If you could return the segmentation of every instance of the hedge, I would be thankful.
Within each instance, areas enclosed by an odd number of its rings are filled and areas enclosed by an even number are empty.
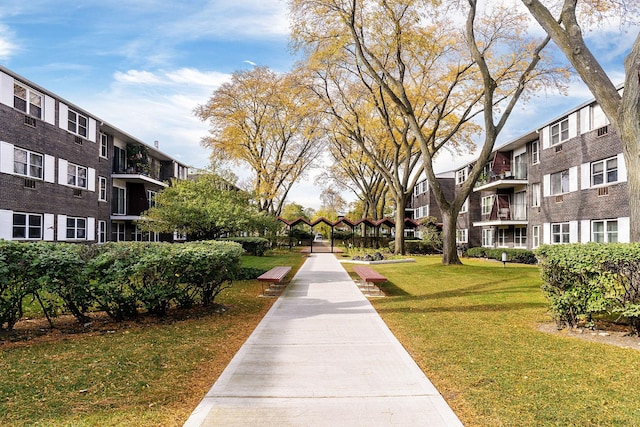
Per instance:
[[[590,243],[586,244],[552,245],[541,246],[536,252],[540,260],[543,283],[542,289],[549,302],[550,311],[560,327],[567,325],[574,326],[581,322],[592,322],[595,315],[613,315],[627,320],[636,333],[640,333],[640,243],[626,244],[605,244]]]
[[[476,247],[470,248],[466,251],[466,257],[477,258],[483,258],[494,259],[502,262],[502,253],[506,253],[507,257],[507,262],[512,262],[526,264],[535,264],[538,262],[534,252],[526,249],[495,248]]]
[[[10,330],[22,316],[22,300],[30,294],[40,303],[47,318],[62,309],[74,315],[80,323],[90,320],[86,313],[91,310],[103,310],[113,319],[120,320],[135,317],[142,310],[160,316],[164,315],[170,306],[191,306],[195,304],[210,305],[221,291],[229,287],[240,273],[241,246],[233,242],[194,242],[182,244],[123,242],[92,245],[40,242],[28,243],[0,241],[0,329]]]
[[[235,242],[241,244],[244,250],[248,253],[255,256],[263,256],[266,251],[270,247],[270,243],[268,239],[257,237],[232,237],[224,239],[226,241],[230,241]]]

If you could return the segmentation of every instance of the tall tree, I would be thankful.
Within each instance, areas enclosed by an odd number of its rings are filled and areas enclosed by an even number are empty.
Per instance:
[[[618,90],[586,43],[583,34],[582,27],[608,16],[617,16],[625,20],[639,21],[640,15],[640,4],[635,0],[611,0],[607,1],[595,0],[564,0],[560,8],[557,1],[547,7],[540,0],[521,0],[531,14],[564,54],[593,95],[622,141],[624,158],[628,174],[628,186],[630,217],[630,237],[632,242],[640,242],[640,33],[636,27],[632,29],[635,39],[632,48],[624,61],[625,69],[624,89],[622,95]]]
[[[443,264],[460,264],[455,245],[456,223],[458,213],[491,154],[495,139],[518,98],[536,82],[554,82],[553,68],[530,67],[532,63],[539,64],[541,49],[522,37],[523,16],[500,7],[488,8],[489,14],[481,20],[472,20],[475,32],[482,36],[474,48],[466,42],[476,43],[475,37],[465,37],[464,28],[446,17],[451,7],[459,11],[460,2],[453,1],[445,2],[390,0],[371,1],[351,0],[345,2],[290,0],[295,18],[294,33],[299,43],[319,51],[319,46],[328,45],[336,52],[336,42],[355,54],[368,80],[375,82],[409,126],[413,135],[419,142],[424,162],[424,170],[443,216]],[[456,150],[469,145],[471,136],[478,129],[472,122],[483,110],[492,112],[505,109],[499,125],[487,126],[484,144],[468,180],[450,201],[443,192],[433,170],[434,159],[442,149]],[[476,49],[490,70],[489,77],[478,67]],[[321,26],[340,30],[319,32]],[[493,116],[487,115],[484,122],[486,126]],[[484,90],[491,87],[490,94]]]
[[[207,104],[198,107],[195,111],[196,115],[210,123],[210,135],[201,141],[205,147],[211,148],[217,157],[222,153],[228,158],[243,162],[251,168],[254,174],[253,189],[261,210],[278,216],[281,212],[290,189],[323,150],[323,141],[319,115],[305,88],[294,73],[280,75],[265,67],[256,67],[250,70],[233,72],[231,81],[223,84],[214,92]]]

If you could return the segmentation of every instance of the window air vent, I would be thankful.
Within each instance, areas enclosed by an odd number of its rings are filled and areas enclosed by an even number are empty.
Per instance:
[[[75,143],[81,145],[83,144],[83,138],[79,136],[75,136]]]
[[[562,195],[558,195],[557,197],[556,195],[555,201],[556,199],[556,203],[560,203],[563,202],[564,198],[564,196]]]
[[[555,148],[555,152],[557,153],[562,151],[563,150],[563,146],[561,145],[557,145]]]
[[[28,126],[33,127],[35,128],[37,122],[35,118],[30,116],[25,115],[24,118],[24,124]]]
[[[597,130],[597,136],[600,137],[604,136],[604,135],[608,134],[608,126],[604,126],[598,129]]]
[[[24,187],[27,188],[35,189],[36,187],[36,181],[32,179],[24,179]]]
[[[74,189],[73,192],[74,197],[82,197],[82,190],[80,189]]]
[[[597,196],[607,196],[609,193],[609,187],[599,187],[601,188],[597,188]]]

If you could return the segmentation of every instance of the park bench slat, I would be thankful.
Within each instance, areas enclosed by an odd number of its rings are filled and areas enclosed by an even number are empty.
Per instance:
[[[353,269],[363,281],[367,282],[376,283],[382,283],[387,281],[388,279],[372,269],[368,267],[364,266],[354,266]]]
[[[278,283],[282,281],[283,279],[292,268],[289,266],[278,266],[280,267],[275,267],[264,273],[257,278],[257,280],[267,282],[271,282]]]

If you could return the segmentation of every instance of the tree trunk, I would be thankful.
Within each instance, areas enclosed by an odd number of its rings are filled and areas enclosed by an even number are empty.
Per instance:
[[[406,204],[407,198],[406,196],[396,197],[395,227],[395,240],[394,253],[396,254],[405,255],[406,250],[405,249],[404,232],[405,228],[404,224],[405,214],[404,209]]]
[[[450,211],[452,208],[449,210],[445,210],[441,211],[443,223],[442,238],[443,242],[442,265],[453,265],[462,264],[457,252],[456,237],[457,211],[454,216]]]

